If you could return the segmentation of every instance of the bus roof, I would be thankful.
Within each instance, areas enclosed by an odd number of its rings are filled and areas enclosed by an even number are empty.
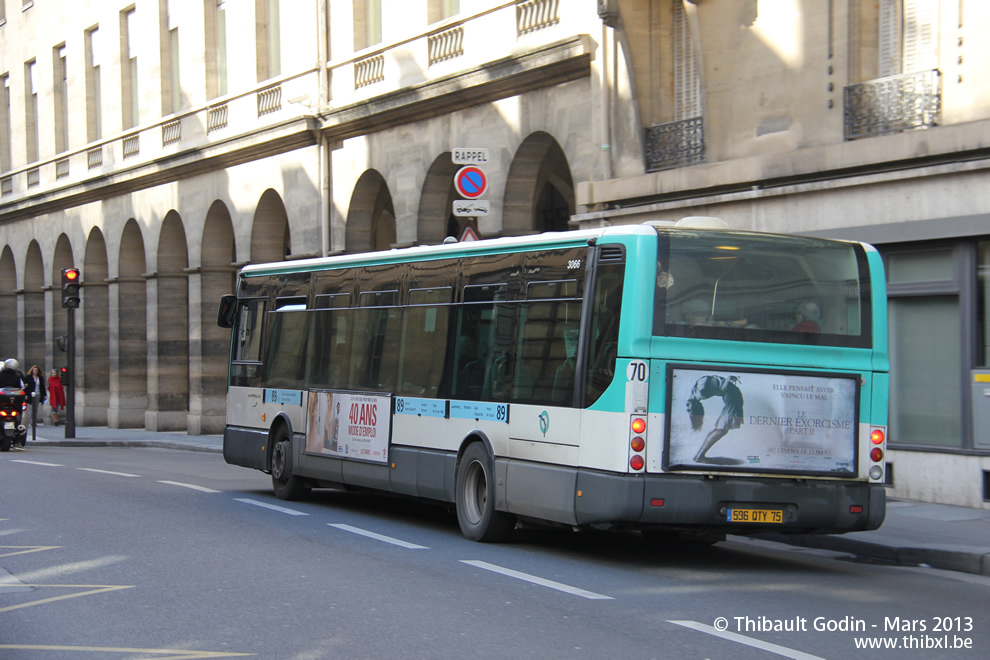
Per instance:
[[[632,236],[656,236],[658,232],[666,233],[719,232],[738,234],[754,234],[773,235],[762,232],[724,228],[700,227],[681,227],[651,223],[644,223],[560,232],[550,232],[533,235],[507,237],[434,245],[424,245],[373,252],[346,254],[297,260],[246,265],[241,270],[241,275],[245,277],[324,270],[345,267],[401,263],[479,254],[496,254],[523,250],[580,245],[589,241]],[[789,237],[830,242],[845,242],[805,236],[785,235]]]

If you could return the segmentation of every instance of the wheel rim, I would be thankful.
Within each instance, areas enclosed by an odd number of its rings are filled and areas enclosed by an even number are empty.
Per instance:
[[[281,442],[275,445],[272,460],[272,474],[274,478],[280,481],[284,481],[285,465],[285,443]]]
[[[477,460],[469,465],[466,474],[464,490],[465,500],[465,512],[469,521],[473,524],[477,524],[482,520],[487,501],[487,478],[483,467]]]

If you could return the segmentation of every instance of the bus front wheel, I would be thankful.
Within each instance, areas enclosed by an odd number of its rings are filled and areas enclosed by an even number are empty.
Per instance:
[[[495,510],[495,485],[493,459],[481,442],[475,442],[466,449],[461,459],[456,476],[455,496],[458,522],[463,535],[469,540],[484,542],[498,542],[506,539],[515,527],[515,518],[511,514]]]
[[[310,490],[302,478],[292,473],[291,464],[291,439],[287,430],[283,427],[279,431],[274,439],[272,450],[271,466],[272,484],[276,497],[282,500],[296,500],[304,498],[309,494]]]

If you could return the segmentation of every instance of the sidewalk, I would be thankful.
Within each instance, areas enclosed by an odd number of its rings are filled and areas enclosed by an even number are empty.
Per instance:
[[[761,535],[764,539],[793,545],[839,551],[877,560],[916,565],[923,564],[936,568],[990,576],[990,510],[961,507],[902,500],[888,500],[886,520],[879,530],[838,535],[803,536]],[[222,435],[195,436],[180,432],[153,432],[140,429],[112,429],[104,427],[75,427],[75,439],[65,439],[65,427],[37,426],[37,440],[32,442],[29,428],[27,449],[39,445],[87,447],[120,446],[165,448],[218,453],[222,452]]]

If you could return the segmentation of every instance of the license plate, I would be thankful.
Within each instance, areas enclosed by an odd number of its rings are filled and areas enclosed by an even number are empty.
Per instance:
[[[761,509],[727,509],[727,521],[738,523],[760,523],[783,524],[783,511],[779,510]]]
[[[6,429],[13,429],[16,427],[15,426],[14,422],[7,421],[9,422],[5,422],[4,427]]]

